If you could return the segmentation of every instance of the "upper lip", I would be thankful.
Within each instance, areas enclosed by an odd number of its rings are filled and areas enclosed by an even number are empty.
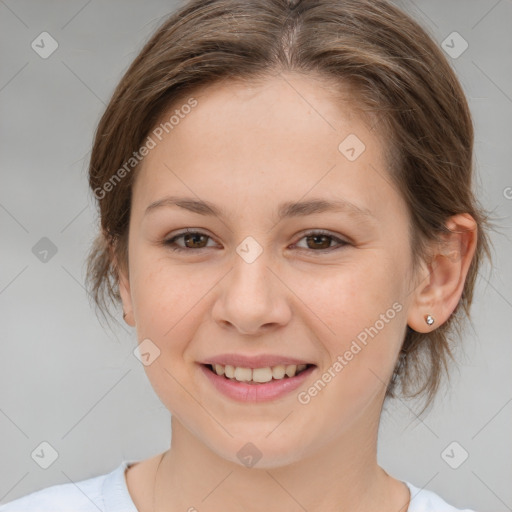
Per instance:
[[[211,357],[201,361],[201,364],[219,364],[224,366],[229,365],[237,367],[250,368],[252,369],[257,368],[270,367],[280,365],[287,365],[314,364],[307,361],[289,356],[266,354],[262,354],[254,356],[250,356],[239,354],[223,354]]]

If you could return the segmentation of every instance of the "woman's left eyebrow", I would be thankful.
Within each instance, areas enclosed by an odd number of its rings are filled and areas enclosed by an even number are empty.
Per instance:
[[[311,199],[306,201],[288,202],[281,203],[278,208],[278,220],[293,217],[304,216],[331,211],[336,212],[342,212],[353,216],[376,219],[375,215],[368,209],[357,205],[343,198],[335,199]],[[188,197],[167,196],[149,204],[145,211],[146,215],[162,207],[179,207],[198,214],[214,216],[224,219],[225,215],[222,209],[210,202]]]

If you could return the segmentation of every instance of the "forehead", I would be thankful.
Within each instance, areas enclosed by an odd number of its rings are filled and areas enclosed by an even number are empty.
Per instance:
[[[383,175],[387,172],[383,143],[365,118],[357,114],[357,104],[348,91],[336,90],[330,84],[318,79],[295,74],[280,74],[254,83],[225,81],[202,89],[191,95],[197,104],[192,108],[182,108],[191,97],[181,98],[161,117],[160,127],[174,115],[177,122],[161,134],[161,141],[154,137],[156,145],[144,159],[142,167],[138,172],[136,187],[140,189],[136,196],[147,205],[165,191],[173,194],[194,195],[215,200],[215,195],[233,204],[235,193],[242,205],[245,197],[257,195],[262,201],[281,198],[286,194],[288,200],[297,200],[309,192],[334,194],[343,192],[344,199],[372,203],[390,181]]]

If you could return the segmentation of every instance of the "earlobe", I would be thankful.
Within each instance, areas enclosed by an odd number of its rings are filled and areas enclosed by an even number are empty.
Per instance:
[[[414,292],[414,299],[408,314],[408,325],[417,332],[429,332],[438,327],[448,320],[460,301],[468,271],[476,248],[477,236],[477,228],[475,220],[468,214],[460,214],[452,217],[447,221],[446,226],[450,232],[443,235],[443,242],[432,246],[430,262],[427,268],[427,272]]]

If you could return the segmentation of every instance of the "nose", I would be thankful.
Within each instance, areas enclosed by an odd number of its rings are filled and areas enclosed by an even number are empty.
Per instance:
[[[269,268],[269,262],[264,252],[256,260],[249,263],[237,254],[234,257],[234,265],[231,271],[221,282],[221,287],[212,311],[213,319],[224,328],[233,329],[241,334],[255,335],[284,326],[290,321],[291,315],[290,301],[288,295],[289,291],[275,275],[276,271]]]

